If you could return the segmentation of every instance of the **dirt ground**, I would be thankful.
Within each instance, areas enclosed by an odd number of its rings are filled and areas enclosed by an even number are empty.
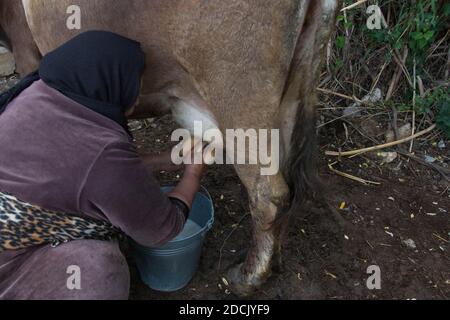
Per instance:
[[[325,193],[328,204],[310,203],[292,219],[289,236],[284,249],[285,271],[273,275],[265,285],[251,298],[258,299],[448,299],[450,295],[450,258],[449,254],[450,224],[450,195],[449,184],[436,172],[427,166],[412,162],[405,158],[383,166],[364,158],[347,159],[334,168],[373,181],[378,181],[381,185],[366,185],[338,176],[329,170],[326,156],[319,156],[320,174],[325,186]],[[214,227],[207,237],[198,273],[189,285],[181,291],[169,294],[156,292],[146,287],[140,280],[131,258],[132,299],[236,299],[234,295],[228,291],[222,280],[229,266],[241,261],[250,240],[251,221],[245,191],[231,166],[211,167],[202,183],[210,191],[215,202],[216,220]],[[142,151],[156,152],[168,149],[169,133],[177,127],[168,117],[144,124],[135,132],[136,142]],[[371,265],[378,265],[381,271],[381,290],[369,290],[366,285],[367,269]],[[332,147],[329,143],[337,133],[335,129],[322,130],[320,137],[321,152]],[[443,165],[448,164],[450,144],[447,140],[447,151],[443,151],[432,145],[419,146],[429,154],[440,152]],[[172,183],[177,180],[177,174],[162,173],[158,176],[162,184]]]
[[[288,238],[284,250],[285,270],[274,274],[252,298],[257,299],[448,299],[450,295],[450,193],[449,184],[433,169],[403,157],[383,166],[367,157],[347,158],[334,167],[339,170],[369,180],[381,183],[380,185],[365,185],[337,175],[328,169],[328,161],[335,160],[324,156],[323,150],[336,150],[332,143],[342,138],[342,131],[337,124],[321,129],[320,136],[319,169],[325,187],[324,193],[329,205],[309,202],[303,210],[293,217]],[[236,299],[221,280],[230,266],[242,260],[250,239],[251,222],[245,190],[231,166],[217,166],[209,169],[202,183],[214,197],[216,215],[214,228],[207,236],[198,273],[186,288],[175,293],[168,294],[152,291],[141,282],[133,260],[129,258],[132,277],[131,299]],[[134,131],[137,145],[141,151],[156,152],[170,149],[169,135],[176,126],[169,117],[138,124],[138,130]],[[423,154],[434,156],[447,168],[450,161],[450,141],[445,141],[446,148],[440,150],[436,145],[436,138],[416,142],[416,148]],[[381,290],[370,290],[366,288],[367,267],[375,264],[381,268]],[[177,173],[161,173],[158,177],[162,184],[172,184],[178,180]],[[18,79],[14,77],[0,82],[0,91],[9,87]],[[359,147],[358,141],[352,141],[352,147]]]

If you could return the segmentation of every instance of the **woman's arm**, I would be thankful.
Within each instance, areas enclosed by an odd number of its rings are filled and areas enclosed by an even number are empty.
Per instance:
[[[204,172],[205,167],[203,163],[199,164],[185,164],[185,170],[183,176],[181,180],[175,188],[169,193],[169,197],[177,199],[185,203],[189,210],[192,208],[192,205],[200,186],[200,181]],[[192,147],[188,153],[184,155],[185,159],[190,158],[190,163],[195,163],[196,155],[203,159],[203,142],[196,139],[186,142],[192,146]]]
[[[200,183],[203,173],[204,169],[204,165],[186,165],[185,171],[181,180],[175,188],[169,193],[169,197],[174,198],[180,200],[185,203],[190,210],[196,195],[200,187]]]
[[[176,171],[182,169],[182,165],[175,165],[171,159],[171,152],[166,152],[161,154],[144,154],[140,155],[144,165],[150,172],[156,172],[165,171],[169,172]]]
[[[111,144],[101,153],[91,168],[80,193],[80,212],[85,212],[93,216],[102,213],[105,218],[137,242],[145,246],[157,246],[165,244],[181,232],[185,222],[185,216],[178,206],[172,202],[168,196],[162,192],[159,185],[148,171],[132,144],[123,142]],[[175,187],[173,198],[180,197],[185,204],[190,207],[198,186],[200,178],[196,169],[187,169],[179,186]]]

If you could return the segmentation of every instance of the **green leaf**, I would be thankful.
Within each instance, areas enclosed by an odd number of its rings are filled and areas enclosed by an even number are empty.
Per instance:
[[[437,117],[437,123],[438,127],[444,131],[446,135],[450,138],[450,101],[446,100],[445,100],[441,102],[440,109],[439,113]]]
[[[345,47],[346,40],[344,36],[338,36],[336,39],[336,44],[337,48],[342,49]]]
[[[343,61],[344,60],[338,59],[335,61],[335,68],[336,70],[340,69],[343,65],[344,64]]]
[[[443,11],[443,15],[446,17],[450,16],[450,3],[446,3],[444,6]]]
[[[411,38],[417,41],[423,39],[423,33],[421,32],[412,32],[411,34]]]
[[[426,32],[423,36],[426,41],[427,41],[431,40],[434,36],[434,31],[430,31]]]

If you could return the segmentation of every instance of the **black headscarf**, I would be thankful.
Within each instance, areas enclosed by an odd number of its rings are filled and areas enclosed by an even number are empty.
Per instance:
[[[94,111],[118,123],[128,131],[125,112],[134,105],[138,98],[140,89],[140,81],[145,65],[145,57],[139,43],[116,34],[103,31],[89,31],[79,35],[45,56],[40,63],[39,70],[22,79],[17,85],[0,95],[0,114],[4,111],[7,105],[24,90],[37,80],[41,79],[49,86],[57,90],[69,98]]]

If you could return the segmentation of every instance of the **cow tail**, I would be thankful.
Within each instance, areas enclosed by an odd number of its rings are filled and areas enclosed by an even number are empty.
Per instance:
[[[317,138],[316,123],[317,115],[315,105],[311,102],[300,103],[297,111],[294,128],[292,133],[290,150],[285,168],[285,178],[290,190],[290,198],[291,208],[290,213],[298,212],[299,208],[303,205],[306,200],[313,200],[317,198],[318,190],[320,190],[321,183],[318,175],[317,164]]]
[[[297,44],[285,90],[285,99],[289,101],[296,101],[296,114],[290,140],[288,150],[284,164],[284,176],[290,190],[290,200],[291,205],[288,216],[299,211],[300,207],[308,200],[321,200],[322,190],[322,184],[318,174],[317,165],[317,95],[316,88],[319,78],[322,65],[325,59],[326,48],[335,24],[335,20],[341,0],[323,0],[321,1],[311,1],[303,25],[302,30],[298,37]]]

